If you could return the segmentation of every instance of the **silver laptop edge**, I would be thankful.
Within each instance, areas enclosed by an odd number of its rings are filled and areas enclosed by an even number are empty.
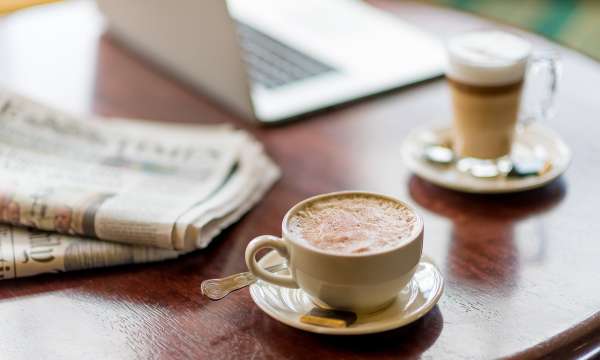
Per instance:
[[[176,3],[157,0],[97,0],[98,6],[107,19],[110,32],[127,45],[183,80],[245,117],[269,123],[291,118],[321,109],[437,76],[441,74],[444,60],[442,48],[438,41],[418,30],[397,20],[391,15],[356,0],[302,0],[231,0],[226,3],[221,0],[181,0]],[[264,63],[267,54],[273,58]]]

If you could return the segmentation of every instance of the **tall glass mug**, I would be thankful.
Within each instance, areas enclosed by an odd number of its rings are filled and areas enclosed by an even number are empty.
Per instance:
[[[552,53],[533,55],[531,44],[518,36],[503,32],[490,30],[466,33],[453,38],[447,44],[448,60],[446,74],[450,86],[453,105],[453,149],[458,158],[457,168],[478,177],[489,177],[507,173],[512,169],[511,150],[516,131],[535,121],[547,118],[551,112],[557,83],[558,71],[557,57]],[[536,102],[528,111],[520,111],[523,85],[527,81],[528,86],[534,82],[543,86]]]

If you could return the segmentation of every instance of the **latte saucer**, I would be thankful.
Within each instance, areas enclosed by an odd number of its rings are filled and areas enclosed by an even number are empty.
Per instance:
[[[409,284],[399,292],[398,297],[390,306],[371,314],[357,314],[357,321],[347,327],[339,328],[324,327],[305,323],[300,321],[300,317],[310,312],[315,306],[310,297],[302,289],[293,289],[281,287],[259,280],[250,286],[251,297],[258,307],[271,317],[285,324],[295,328],[315,333],[337,335],[357,335],[381,332],[401,327],[417,320],[429,312],[437,303],[442,294],[444,286],[444,281],[440,271],[430,258],[423,256]],[[285,260],[274,251],[272,251],[259,260],[259,264],[264,267],[279,264]]]
[[[555,179],[565,172],[571,160],[571,152],[568,147],[555,132],[548,128],[538,124],[533,124],[516,134],[513,146],[513,151],[517,156],[533,158],[549,163],[549,169],[541,174],[521,177],[502,176],[487,178],[476,177],[459,170],[454,162],[446,165],[434,163],[426,159],[425,152],[427,147],[437,144],[444,144],[451,141],[451,128],[423,128],[415,130],[408,135],[402,146],[402,158],[406,166],[418,176],[436,185],[458,191],[473,193],[506,193],[517,192],[541,187]]]

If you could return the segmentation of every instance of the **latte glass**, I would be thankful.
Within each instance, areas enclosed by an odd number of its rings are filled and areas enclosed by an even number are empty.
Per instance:
[[[423,222],[413,208],[398,200],[387,196],[364,192],[339,192],[316,196],[301,202],[290,209],[285,216],[282,223],[282,237],[263,235],[252,240],[247,247],[245,257],[249,271],[260,279],[282,287],[301,288],[320,306],[363,313],[372,312],[385,307],[395,300],[400,290],[406,286],[412,277],[421,257],[423,242]],[[357,194],[378,197],[400,204],[411,211],[416,220],[411,236],[402,238],[398,245],[386,250],[356,254],[329,252],[312,246],[302,239],[293,236],[288,227],[290,218],[308,203],[313,203],[326,198]],[[290,275],[273,274],[263,269],[255,258],[255,254],[262,248],[272,248],[287,260]]]
[[[557,85],[558,71],[557,57],[552,53],[533,55],[531,44],[518,36],[500,31],[478,31],[460,35],[450,40],[447,45],[448,59],[446,74],[451,91],[453,107],[453,149],[458,159],[457,165],[459,169],[479,177],[490,177],[508,173],[512,169],[511,152],[515,133],[535,121],[547,118],[551,112]],[[522,104],[522,94],[525,82],[530,89],[538,89],[537,100],[531,104]]]

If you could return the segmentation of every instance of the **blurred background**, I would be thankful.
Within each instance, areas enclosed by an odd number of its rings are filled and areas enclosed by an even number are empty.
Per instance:
[[[594,0],[459,0],[420,0],[424,2],[473,13],[525,29],[529,30],[582,52],[600,61],[600,1]]]
[[[535,32],[560,43],[580,51],[600,61],[600,8],[600,1],[594,0],[448,0],[417,0],[417,1],[473,13]],[[56,0],[0,0],[0,15],[5,15],[23,8],[58,1]]]

